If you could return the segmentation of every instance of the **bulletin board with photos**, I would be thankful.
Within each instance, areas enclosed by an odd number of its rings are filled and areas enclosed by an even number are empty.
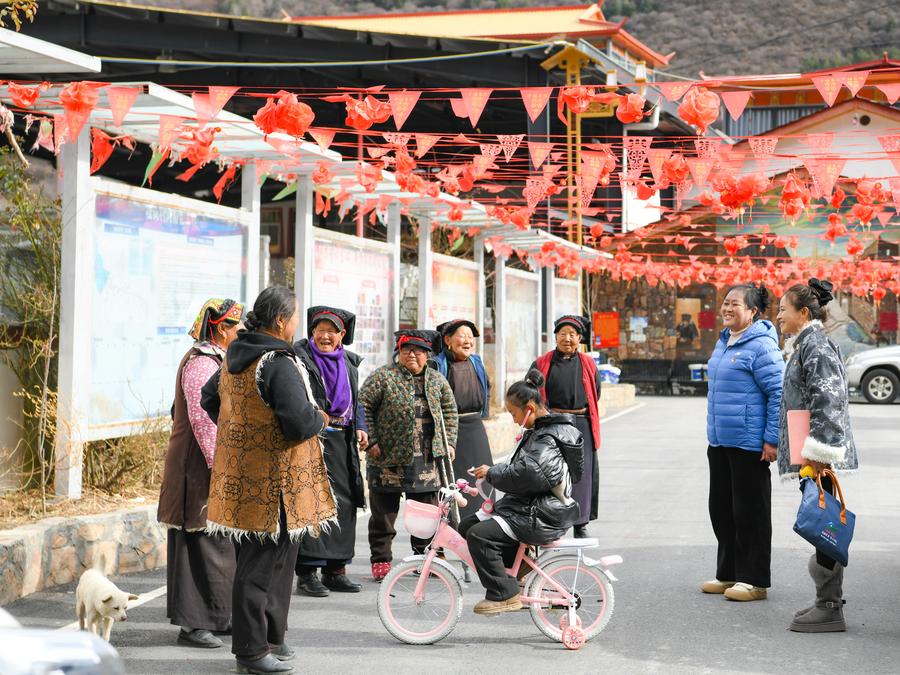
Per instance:
[[[312,283],[312,303],[338,307],[357,314],[354,341],[349,348],[363,358],[359,371],[360,383],[377,368],[390,362],[391,352],[390,309],[392,305],[391,286],[393,254],[388,244],[318,229],[315,234]]]

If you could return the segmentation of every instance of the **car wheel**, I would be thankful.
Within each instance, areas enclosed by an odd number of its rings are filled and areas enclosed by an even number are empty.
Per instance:
[[[890,404],[895,400],[900,390],[900,378],[890,370],[878,368],[871,371],[866,374],[862,382],[862,391],[865,397],[870,403],[877,404]]]

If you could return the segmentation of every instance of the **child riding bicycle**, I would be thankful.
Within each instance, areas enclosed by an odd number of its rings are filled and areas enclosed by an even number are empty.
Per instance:
[[[521,542],[539,546],[555,541],[578,521],[580,514],[579,504],[571,498],[571,484],[580,479],[583,469],[583,440],[571,415],[549,412],[540,395],[545,380],[539,370],[531,369],[523,380],[511,385],[506,394],[506,406],[513,418],[525,431],[510,460],[490,467],[484,465],[474,468],[471,473],[505,494],[494,506],[490,515],[482,511],[463,520],[458,530],[466,539],[479,578],[486,591],[486,598],[475,605],[474,613],[489,615],[521,609],[518,581],[505,571],[511,567]]]

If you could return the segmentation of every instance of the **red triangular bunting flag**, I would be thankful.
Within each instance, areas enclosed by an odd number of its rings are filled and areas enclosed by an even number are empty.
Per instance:
[[[854,72],[842,72],[833,74],[834,79],[840,84],[847,87],[853,97],[855,97],[861,88],[864,86],[870,71],[856,71]]]
[[[209,86],[209,93],[208,95],[211,113],[211,119],[214,119],[219,114],[230,99],[239,89],[239,87],[229,86]]]
[[[699,157],[687,157],[686,161],[695,185],[701,190],[714,166],[715,160],[711,158]]]
[[[520,90],[521,95],[529,118],[532,122],[536,122],[537,118],[540,116],[546,107],[553,90],[553,87],[542,87],[538,88],[524,88]]]
[[[893,214],[887,211],[879,211],[876,215],[878,219],[882,226],[886,226],[893,216]]]
[[[394,121],[397,129],[399,131],[409,116],[420,97],[421,91],[410,91],[405,90],[398,92],[388,92],[389,103]]]
[[[459,90],[466,105],[468,117],[473,128],[476,127],[492,91],[491,89],[484,89],[469,88]]]
[[[159,128],[158,137],[159,147],[163,149],[169,148],[171,144],[179,136],[179,128],[182,123],[183,118],[177,116],[167,115],[160,115],[159,120]]]
[[[888,179],[892,195],[893,204],[896,211],[900,214],[900,176],[893,176]]]
[[[647,151],[647,161],[655,182],[659,183],[661,176],[661,172],[663,164],[674,151],[670,148],[652,148]]]
[[[733,91],[729,92],[723,92],[719,95],[733,120],[738,120],[741,116],[752,94],[752,91]]]
[[[812,82],[826,103],[829,107],[833,106],[841,87],[841,82],[837,80],[831,75],[822,75],[824,76],[813,77]]]
[[[54,153],[58,155],[61,145],[67,141],[67,128],[65,116],[62,114],[54,114],[53,131]]]
[[[822,196],[827,197],[831,195],[835,184],[841,173],[846,163],[846,158],[827,157],[811,161],[804,161],[805,165],[815,180],[822,193]]]
[[[203,128],[214,116],[210,99],[208,94],[194,92],[191,96],[197,117],[198,127]]]
[[[328,149],[333,141],[335,134],[335,130],[331,129],[317,129],[309,128],[308,132],[315,141],[319,145],[320,149],[324,151]]]
[[[142,92],[142,88],[124,87],[107,87],[105,90],[112,116],[113,126],[121,127],[125,117],[132,107],[137,96]]]
[[[900,83],[887,83],[875,85],[885,96],[889,104],[894,105],[900,97]]]
[[[519,134],[517,135],[498,135],[497,138],[502,148],[506,163],[510,161],[524,138],[524,134]]]
[[[531,160],[532,166],[536,169],[540,168],[554,147],[554,143],[536,142],[528,141],[528,148]]]
[[[65,110],[64,112],[66,127],[66,137],[68,141],[74,143],[90,116],[92,110],[88,109],[86,110]]]
[[[454,98],[450,99],[451,107],[454,113],[457,117],[464,118],[469,116],[468,109],[468,105],[465,99],[461,98]]]
[[[834,132],[824,132],[820,133],[809,134],[800,140],[810,147],[820,149],[826,149],[831,147],[834,137]]]
[[[423,157],[441,138],[439,135],[434,135],[422,133],[416,133],[414,135],[416,143],[415,157],[419,158]]]
[[[658,82],[654,84],[662,93],[665,98],[669,101],[676,101],[682,97],[690,88],[694,84],[691,82]]]

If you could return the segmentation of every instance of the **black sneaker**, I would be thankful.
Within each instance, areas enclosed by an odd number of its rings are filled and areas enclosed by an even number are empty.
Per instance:
[[[312,572],[307,574],[298,575],[296,589],[297,594],[304,594],[313,597],[327,597],[329,594],[329,589],[322,584],[316,572]]]
[[[587,529],[587,524],[582,525],[575,525],[573,529],[573,534],[574,538],[579,538],[583,539],[586,538],[590,538]]]
[[[351,580],[345,574],[333,575],[323,572],[322,579],[323,585],[332,591],[346,593],[357,593],[361,591],[362,585]]]

